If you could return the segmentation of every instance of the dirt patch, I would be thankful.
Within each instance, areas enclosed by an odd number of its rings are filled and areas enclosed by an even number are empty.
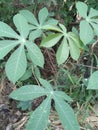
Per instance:
[[[15,124],[19,123],[20,121],[24,119],[24,117],[28,117],[24,115],[26,114],[21,111],[20,112],[18,108],[17,110],[17,102],[10,99],[9,98],[10,91],[11,93],[16,87],[10,82],[6,79],[4,81],[3,79],[0,83],[1,83],[0,86],[0,130],[23,130],[22,127],[22,125],[20,129],[15,129],[17,128]]]

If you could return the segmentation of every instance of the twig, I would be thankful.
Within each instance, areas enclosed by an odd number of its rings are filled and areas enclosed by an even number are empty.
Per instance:
[[[39,80],[37,78],[33,70],[33,69],[32,67],[32,72],[35,79],[38,85],[40,86]]]
[[[24,117],[20,120],[21,121],[16,123],[15,122],[14,127],[18,126],[18,127],[14,129],[16,130],[20,130],[21,127],[27,122],[28,118],[29,117]]]
[[[91,50],[91,54],[93,54],[93,51],[95,46],[98,42],[98,38],[92,45]]]
[[[95,69],[98,70],[98,67],[96,67],[88,65],[81,64],[73,63],[78,66],[82,66]]]
[[[2,92],[4,85],[4,80],[2,76],[1,80],[0,89],[0,94]]]
[[[89,130],[91,129],[87,129],[83,127],[80,127],[81,130]]]

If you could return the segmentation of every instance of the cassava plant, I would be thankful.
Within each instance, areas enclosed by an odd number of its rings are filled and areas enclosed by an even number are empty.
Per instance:
[[[92,48],[97,44],[98,40],[98,11],[92,8],[90,8],[90,10],[86,4],[82,2],[78,2],[76,5],[77,10],[82,19],[80,22],[80,27],[79,25],[80,31],[81,32],[79,34],[80,38],[84,44],[85,45],[87,46],[90,45],[92,46]],[[89,81],[87,89],[98,89],[97,82],[98,84],[97,79],[98,75],[98,71],[94,71],[96,72],[91,73],[91,75],[89,79]]]
[[[51,106],[51,101],[54,100],[55,104],[55,108],[58,113],[60,118],[63,125],[66,130],[78,130],[80,129],[77,121],[73,111],[71,107],[69,106],[67,102],[71,102],[73,100],[70,97],[63,92],[61,91],[55,91],[54,92],[52,84],[51,86],[50,83],[43,79],[39,78],[40,84],[42,85],[26,85],[22,87],[17,90],[13,91],[10,95],[10,97],[16,100],[23,101],[27,101],[32,100],[41,96],[46,96],[46,97],[42,104],[33,112],[32,113],[26,127],[27,130],[45,130],[47,126],[50,112]]]
[[[18,14],[13,17],[13,21],[16,27],[17,31],[16,33],[10,26],[3,22],[0,22],[0,38],[1,36],[0,45],[0,59],[4,58],[12,49],[14,51],[9,58],[6,64],[5,69],[7,75],[9,79],[10,80],[14,83],[22,77],[25,72],[27,67],[27,64],[28,56],[34,65],[38,66],[43,67],[44,63],[44,59],[43,54],[42,54],[40,49],[39,48],[35,43],[30,40],[31,34],[32,36],[32,40],[41,36],[42,32],[43,23],[44,24],[57,24],[57,20],[52,20],[54,19],[49,20],[49,17],[47,21],[48,13],[48,12],[46,8],[43,8],[39,13],[39,19],[40,23],[39,24],[33,14],[28,11],[25,11],[25,16],[26,14],[28,17],[28,22],[27,20],[22,14],[23,14],[24,14],[24,11],[20,12],[23,13],[21,14]],[[46,13],[46,15],[43,19],[43,14]],[[31,23],[32,21],[32,24],[29,24],[27,23]],[[35,35],[35,36],[32,35],[36,34]],[[53,23],[50,22],[52,21]]]
[[[79,32],[78,34],[73,31],[67,32],[67,31],[66,27],[62,24],[58,23],[58,21],[54,19],[49,17],[49,14],[47,9],[45,8],[41,9],[38,14],[38,19],[30,12],[27,10],[22,10],[17,14],[13,17],[13,21],[16,28],[15,32],[10,26],[3,22],[0,22],[0,59],[3,59],[7,54],[11,54],[7,61],[5,66],[5,70],[6,74],[10,81],[12,81],[14,84],[19,81],[26,72],[29,63],[31,63],[31,68],[34,68],[34,66],[44,67],[44,57],[39,47],[34,42],[37,38],[41,37],[43,39],[40,46],[43,47],[51,48],[52,47],[58,43],[60,44],[58,49],[57,50],[56,57],[58,65],[62,64],[63,63],[67,60],[69,56],[73,59],[77,61],[79,58],[82,49],[83,51],[86,45],[87,47],[89,43],[93,44],[92,40],[98,35],[98,11],[95,10],[91,8],[90,12],[88,14],[88,9],[87,5],[82,2],[78,2],[76,5],[77,11],[78,9],[79,14],[82,18],[80,24]],[[26,126],[26,130],[45,130],[47,127],[50,112],[51,106],[51,102],[53,99],[55,107],[63,126],[65,130],[80,130],[80,128],[76,118],[73,109],[67,104],[73,100],[64,92],[57,90],[53,90],[53,86],[47,81],[37,76],[38,80],[38,85],[25,85],[14,91],[10,94],[10,98],[20,101],[30,101],[42,96],[45,96],[45,99],[35,111],[33,111],[28,122]],[[91,77],[89,82],[88,89],[94,89],[97,87],[92,87],[92,85],[94,86],[93,82],[98,79],[97,78],[98,72],[94,72],[94,73]]]

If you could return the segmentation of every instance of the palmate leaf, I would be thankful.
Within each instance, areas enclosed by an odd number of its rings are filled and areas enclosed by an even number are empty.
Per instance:
[[[41,9],[38,14],[38,21],[36,18],[34,15],[34,14],[27,10],[21,10],[20,13],[21,14],[26,18],[28,22],[31,26],[30,25],[31,29],[32,31],[35,26],[35,29],[43,29],[43,26],[48,25],[55,25],[59,22],[58,21],[52,18],[47,17],[49,16],[49,15],[48,11],[46,7],[45,7]]]
[[[79,125],[77,122],[75,115],[72,109],[71,108],[65,101],[72,101],[72,99],[67,95],[63,92],[57,91],[53,91],[52,86],[49,82],[43,79],[39,78],[40,83],[44,86],[42,87],[38,85],[27,85],[22,87],[17,90],[14,90],[10,95],[11,98],[22,101],[30,101],[41,96],[47,95],[45,96],[47,96],[45,100],[43,102],[31,115],[26,127],[26,130],[45,130],[48,122],[49,116],[51,106],[51,102],[53,99],[55,103],[55,107],[58,113],[65,130],[80,130]]]
[[[27,46],[28,53],[31,59],[34,64],[39,66],[42,67],[43,67],[44,63],[44,59],[43,55],[41,51],[35,43],[30,43],[32,42],[27,41],[26,48]]]
[[[59,117],[63,125],[65,130],[80,130],[79,125],[75,117],[75,115],[72,109],[64,100],[60,100],[59,98],[55,97],[54,101],[55,99],[55,106],[57,113],[58,111]]]
[[[15,25],[17,28],[17,29],[22,37],[24,38],[28,38],[27,37],[29,33],[29,27],[27,21],[24,16],[23,16],[20,14],[16,14],[13,19],[13,21]]]
[[[95,34],[98,36],[98,24],[94,23],[91,23],[91,24],[94,29]]]
[[[70,50],[70,54],[73,59],[77,61],[80,55],[80,48],[77,47],[75,43],[72,39],[68,39],[69,43]]]
[[[92,9],[94,8],[91,8],[89,13],[89,17],[92,18],[96,16],[98,16],[98,10]]]
[[[82,42],[79,37],[78,34],[75,34],[79,32],[72,33],[74,32],[68,32],[69,38],[74,42],[75,46],[82,49],[84,47]]]
[[[47,97],[43,102],[31,115],[26,127],[26,130],[33,130],[31,129],[36,130],[45,130],[47,126],[50,112],[51,104],[51,98],[49,97]]]
[[[62,30],[57,26],[53,25],[45,25],[44,24],[43,29],[50,30],[52,30],[60,33],[61,32],[62,34]]]
[[[53,91],[53,89],[50,83],[47,81],[41,78],[39,78],[39,80],[42,86],[46,88],[45,89],[49,91],[49,92]]]
[[[41,73],[39,68],[36,66],[34,68],[34,72],[36,77],[39,78],[41,77]]]
[[[28,79],[32,76],[32,69],[28,68],[20,79],[20,81],[24,81]]]
[[[6,69],[6,73],[9,79],[10,80],[14,83],[16,83],[16,82],[20,77],[21,79],[21,76],[25,73],[27,65],[27,62],[25,54],[24,46],[22,44],[19,48],[18,46],[18,49],[11,55],[6,64],[5,71]]]
[[[44,90],[45,89],[40,86],[36,85],[26,85],[24,86],[23,86],[20,88],[14,91],[10,94],[10,97],[16,100],[25,101],[27,101],[32,100],[41,96],[47,95],[47,92]]]
[[[59,47],[56,53],[56,57],[58,65],[59,65],[65,62],[69,56],[69,52],[70,53],[72,58],[77,61],[80,55],[81,49],[83,49],[83,44],[78,35],[77,35],[72,32],[67,32],[67,30],[65,26],[61,24],[58,25],[60,26],[54,26],[53,29],[51,25],[47,25],[46,27],[48,30],[52,30],[57,31],[57,34],[51,34],[43,39],[41,43],[42,48],[43,47],[47,47],[47,48],[51,47],[55,45],[60,41],[61,42]]]
[[[68,96],[68,95],[61,91],[55,91],[54,93],[54,97],[56,97],[60,99],[58,100],[63,100],[71,102],[74,100],[70,99],[72,98]]]
[[[11,27],[6,24],[2,22],[0,22],[0,30],[1,28],[0,36],[4,38],[3,39],[6,37],[7,40],[2,40],[0,42],[0,58],[2,58],[8,54],[13,48],[20,44],[22,45],[18,47],[15,52],[12,53],[6,64],[5,70],[7,75],[9,79],[10,80],[14,83],[16,83],[16,81],[20,79],[23,74],[24,74],[26,70],[27,64],[26,56],[25,55],[24,44],[26,40],[25,39],[29,33],[29,30],[28,25],[26,20],[22,15],[18,14],[16,15],[15,15],[13,19],[14,21],[14,23],[18,30],[19,33],[20,31],[21,36],[19,35],[15,32],[14,31]],[[22,23],[23,21],[23,25]],[[24,28],[26,29],[23,29]]]
[[[89,12],[88,11],[88,7],[85,3],[81,2],[77,2],[76,7],[81,17],[82,16],[84,18],[80,23],[80,37],[83,42],[85,45],[90,43],[93,39],[94,38],[94,34],[98,35],[98,29],[96,29],[96,28],[98,24],[98,11],[92,8],[91,8]]]
[[[11,27],[6,24],[2,22],[0,22],[0,37],[4,39],[0,40],[0,59],[4,58],[11,50],[17,46],[19,46],[16,50],[16,51],[12,53],[6,64],[5,70],[7,75],[9,79],[10,80],[14,83],[22,77],[25,72],[27,67],[27,63],[25,51],[24,47],[26,46],[30,57],[33,64],[37,65],[41,67],[43,67],[44,63],[44,59],[43,55],[37,45],[28,41],[28,37],[30,29],[30,26],[29,28],[28,23],[24,16],[20,14],[18,14],[14,16],[13,20],[15,25],[17,29],[17,32],[21,35],[19,35],[15,32],[14,31]],[[6,36],[6,41],[5,39]]]
[[[98,24],[98,19],[92,18],[90,22],[92,24],[93,23]]]
[[[19,38],[19,36],[10,26],[5,23],[0,21],[0,37],[14,38],[17,39]]]
[[[38,17],[40,25],[43,25],[45,22],[48,16],[48,11],[46,7],[45,7],[39,11]]]
[[[58,21],[56,19],[50,18],[44,23],[44,27],[46,25],[55,25],[53,26],[57,25]],[[43,28],[43,27],[42,26],[42,28]]]
[[[43,39],[42,43],[41,41],[41,46],[46,47],[51,47],[55,45],[56,43],[57,45],[57,43],[61,38],[63,35],[60,33],[56,33],[58,34],[52,34]]]
[[[59,26],[64,34],[67,34],[67,30],[65,26],[63,24],[59,24]]]
[[[17,108],[21,109],[22,111],[31,110],[32,108],[32,101],[20,101],[17,106]]]
[[[29,36],[29,40],[31,41],[35,41],[34,40],[42,35],[42,30],[38,29],[33,31],[32,31]]]
[[[87,17],[88,7],[84,2],[77,2],[76,7],[80,15],[85,18]]]
[[[85,45],[90,42],[91,42],[92,38],[93,40],[94,34],[94,33],[91,27],[87,21],[83,20],[82,22],[81,20],[80,27],[80,37],[83,42]]]
[[[29,23],[32,23],[32,25],[36,26],[40,25],[39,24],[35,16],[34,15],[34,14],[27,10],[22,10],[18,12],[20,12],[20,14],[21,14],[26,18]]]
[[[67,41],[67,39],[65,37],[62,42],[57,51],[56,56],[57,61],[58,65],[59,65],[65,62],[67,59],[69,55],[69,47]]]
[[[48,17],[49,15],[47,8],[46,9],[45,7],[41,9],[38,14],[38,21],[35,17],[34,14],[33,14],[27,10],[24,10],[20,11],[20,14],[24,16],[27,20],[29,24],[29,29],[32,31],[29,37],[31,39],[29,40],[34,40],[42,35],[44,31],[45,27],[45,26],[50,25],[57,25],[58,21],[52,18]]]
[[[4,56],[6,56],[14,47],[18,45],[18,40],[13,40],[15,41],[11,40],[1,40],[0,43],[0,59],[4,58]]]
[[[88,89],[97,90],[98,88],[98,71],[96,71],[90,76],[89,81],[87,88]]]

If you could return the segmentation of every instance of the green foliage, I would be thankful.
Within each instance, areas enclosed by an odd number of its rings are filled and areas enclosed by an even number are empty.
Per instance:
[[[11,55],[6,64],[6,73],[9,79],[14,83],[19,79],[22,77],[26,70],[27,66],[26,50],[28,51],[28,55],[29,55],[32,62],[36,65],[43,67],[44,63],[44,59],[43,55],[38,47],[35,43],[28,41],[28,37],[30,30],[29,26],[28,25],[27,20],[20,14],[18,14],[14,16],[13,21],[19,33],[18,35],[11,27],[6,24],[2,22],[0,22],[0,37],[4,38],[1,40],[0,41],[0,59],[3,59],[13,48],[17,47],[17,48]]]
[[[61,100],[56,97],[55,102],[55,106],[60,118],[65,129],[66,130],[70,130],[68,129],[73,130],[79,130],[80,129],[77,123],[74,113],[68,104],[63,100]],[[74,119],[74,121],[72,120],[70,119]]]
[[[29,38],[30,40],[34,40],[39,37],[41,37],[44,32],[43,28],[44,30],[44,26],[49,25],[55,25],[59,22],[58,21],[52,18],[49,18],[49,14],[47,8],[44,8],[40,10],[38,14],[38,21],[35,17],[34,14],[33,14],[27,10],[24,10],[20,11],[20,15],[21,13],[27,20],[27,21],[29,24],[30,29],[31,33],[30,32]]]
[[[56,57],[58,65],[60,65],[67,61],[70,56],[72,60],[78,61],[82,51],[85,51],[88,45],[87,44],[91,43],[98,35],[98,11],[92,8],[89,11],[89,7],[85,3],[81,2],[77,2],[76,5],[79,14],[82,18],[80,22],[79,35],[77,29],[73,28],[72,31],[66,31],[71,29],[68,29],[64,25],[59,23],[56,19],[51,18],[49,13],[46,7],[42,8],[38,13],[36,18],[34,14],[27,10],[22,10],[17,14],[13,17],[13,21],[16,28],[16,32],[7,24],[3,22],[0,22],[0,60],[4,59],[7,55],[7,61],[5,67],[6,74],[9,79],[15,84],[18,80],[23,81],[31,77],[33,72],[35,80],[38,85],[25,85],[14,91],[10,94],[10,98],[20,101],[18,107],[24,110],[31,108],[31,102],[35,99],[44,96],[45,98],[38,108],[30,115],[30,118],[26,126],[26,130],[32,130],[32,128],[35,130],[45,130],[47,126],[50,112],[51,108],[51,103],[53,99],[54,103],[55,109],[56,110],[64,127],[65,130],[80,130],[80,128],[74,113],[72,109],[68,103],[73,101],[65,92],[59,91],[59,89],[53,90],[54,86],[52,86],[49,82],[45,80],[40,78],[41,76],[40,72],[38,67],[44,68],[44,57],[40,49],[36,43],[37,37],[42,39],[40,46],[47,48],[51,48],[56,45],[57,49],[56,50]],[[98,89],[97,85],[97,81],[98,71],[94,72],[89,79],[89,82],[85,82],[83,79],[83,75],[78,79],[79,76],[76,77],[71,75],[67,69],[66,74],[68,76],[64,77],[62,76],[59,78],[66,79],[66,77],[70,80],[69,86],[66,82],[66,86],[70,89],[70,94],[72,95],[70,84],[73,86],[81,86],[82,92],[86,93],[86,86],[88,90],[89,89]],[[27,4],[41,3],[46,2],[50,6],[51,2],[56,4],[59,2],[56,0],[52,0],[48,2],[45,0],[39,0],[35,3],[33,0],[25,1],[21,0],[20,2],[26,5]],[[79,96],[83,101],[82,94],[77,93],[81,90],[78,90],[74,93]],[[87,102],[90,100],[92,95],[88,94]],[[68,7],[71,7],[72,4],[68,3],[67,4]],[[80,85],[81,77],[83,85]],[[64,1],[58,1],[64,4]],[[56,84],[54,88],[58,88]],[[71,1],[74,3],[75,1]],[[96,57],[96,61],[98,60]],[[79,88],[74,88],[77,89]]]
[[[76,33],[71,32],[67,32],[67,30],[65,26],[61,24],[58,25],[60,26],[46,26],[45,29],[52,30],[58,32],[55,34],[56,33],[51,34],[43,39],[41,45],[41,46],[46,47],[48,48],[53,46],[57,44],[60,40],[60,45],[57,51],[56,55],[57,61],[59,65],[65,62],[69,56],[69,52],[71,56],[74,60],[78,60],[78,59],[80,55],[81,50],[83,47],[83,45],[81,41],[78,36],[79,35],[74,34]]]
[[[35,130],[39,130],[37,129],[41,130],[45,130],[47,126],[50,112],[51,102],[51,98],[49,97],[47,97],[43,102],[31,115],[29,120],[27,124],[26,130],[32,130],[32,128]]]
[[[27,101],[23,102],[25,101],[20,101],[18,104],[17,108],[21,108],[22,111],[29,110],[31,110],[32,104],[31,106],[32,102],[33,101]]]
[[[51,100],[53,99],[55,103],[55,107],[60,117],[61,121],[63,125],[66,130],[80,130],[78,123],[76,119],[73,111],[66,101],[72,101],[72,99],[67,95],[63,92],[57,91],[55,91],[51,88],[53,88],[50,84],[50,83],[45,80],[40,78],[39,80],[42,85],[43,86],[33,85],[27,85],[20,88],[14,91],[10,94],[10,97],[16,100],[23,101],[33,100],[34,99],[41,96],[47,96],[45,100],[41,104],[30,116],[30,118],[27,124],[26,129],[27,130],[32,130],[32,127],[35,130],[44,130],[46,129],[49,117],[51,105]]]
[[[33,0],[20,0],[21,3],[26,5],[27,4],[31,4],[35,1]]]
[[[87,3],[90,7],[94,7],[93,8],[98,10],[98,5],[97,0],[94,0],[90,1],[92,0],[87,0]]]
[[[9,22],[12,17],[12,16],[16,11],[15,7],[13,5],[13,1],[9,0],[5,1],[7,0],[0,0],[0,20],[5,22]]]
[[[88,45],[90,41],[91,42],[95,35],[98,35],[98,11],[92,8],[90,10],[88,14],[88,7],[85,3],[81,2],[78,2],[76,5],[76,7],[80,15],[80,16],[84,18],[80,23],[80,37],[81,39],[86,46],[87,43]]]
[[[98,76],[97,78],[98,74],[98,71],[96,71],[90,76],[89,83],[87,89],[91,89],[96,90],[98,89]]]
[[[43,55],[40,50],[36,44],[31,41],[34,40],[42,35],[43,31],[43,27],[46,25],[53,25],[57,24],[57,20],[51,19],[48,18],[48,11],[46,8],[42,8],[44,9],[41,9],[38,16],[39,22],[37,20],[34,15],[30,12],[26,10],[20,11],[20,14],[18,14],[13,17],[13,21],[19,33],[18,35],[11,27],[6,24],[2,22],[0,22],[0,37],[3,38],[7,38],[0,41],[0,59],[4,58],[12,49],[17,47],[17,48],[12,54],[8,60],[6,64],[6,73],[9,79],[14,83],[22,77],[26,71],[27,65],[26,51],[27,51],[31,61],[32,61],[34,65],[39,65],[37,66],[43,67],[44,63],[44,59]],[[45,12],[45,17],[43,17]],[[28,39],[29,36],[29,41]]]

